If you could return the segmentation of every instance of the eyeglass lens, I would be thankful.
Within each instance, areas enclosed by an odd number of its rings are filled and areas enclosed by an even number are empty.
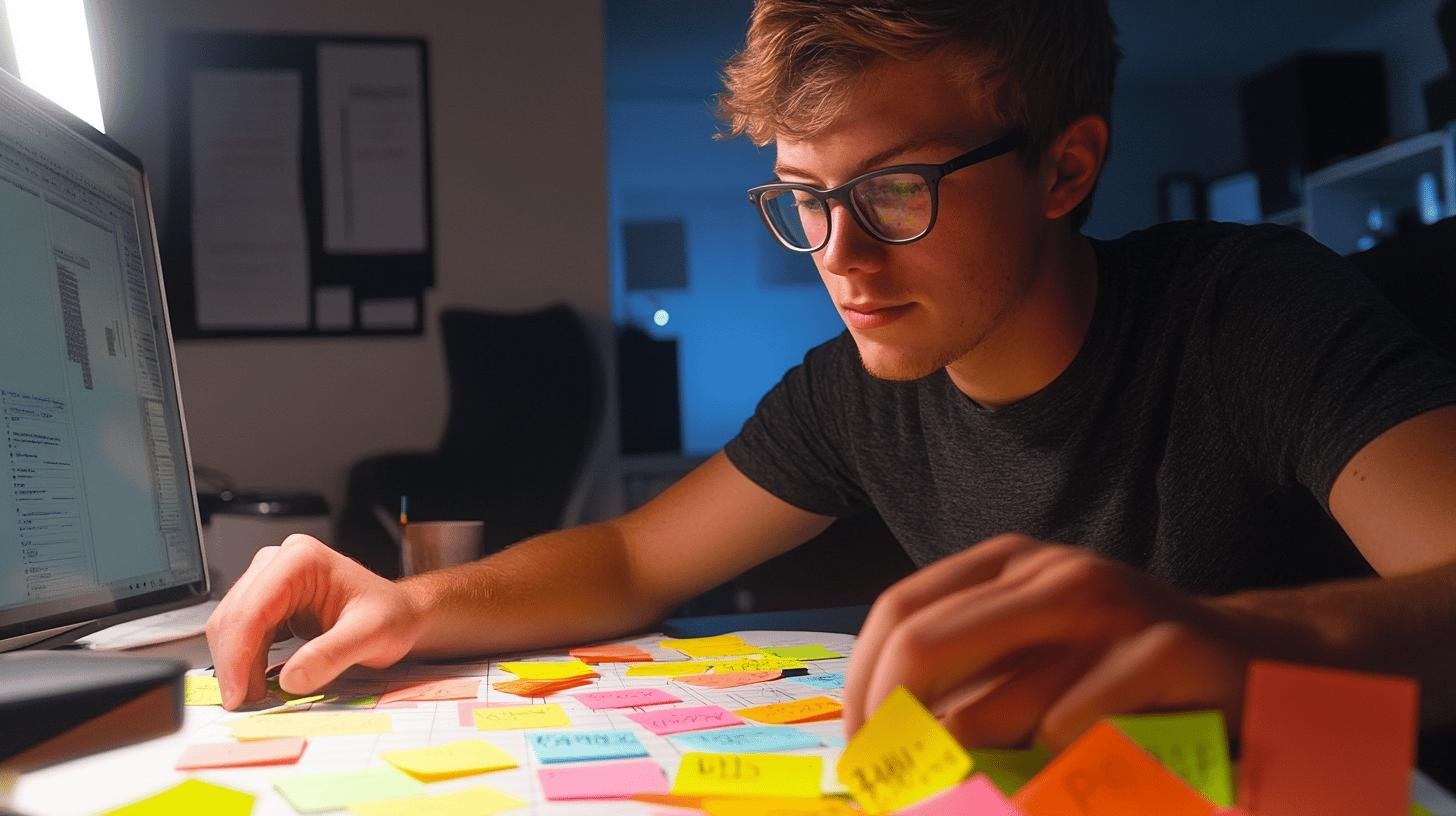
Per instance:
[[[850,195],[861,221],[877,237],[892,241],[906,240],[919,236],[929,227],[932,211],[930,187],[922,176],[912,173],[894,173],[869,178],[851,188]],[[784,242],[801,249],[816,248],[823,242],[828,230],[828,211],[821,201],[800,190],[778,190],[765,193],[760,201],[770,223]]]

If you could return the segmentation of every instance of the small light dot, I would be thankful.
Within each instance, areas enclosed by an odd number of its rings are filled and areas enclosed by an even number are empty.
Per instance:
[[[665,326],[669,323],[670,316],[666,309],[657,309],[653,315],[653,320],[654,324],[660,327]]]

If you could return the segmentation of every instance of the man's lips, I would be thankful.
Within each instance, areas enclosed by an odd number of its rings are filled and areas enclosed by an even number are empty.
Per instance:
[[[871,301],[841,303],[840,307],[846,321],[853,329],[872,329],[887,325],[903,316],[913,307],[913,303],[895,304]]]

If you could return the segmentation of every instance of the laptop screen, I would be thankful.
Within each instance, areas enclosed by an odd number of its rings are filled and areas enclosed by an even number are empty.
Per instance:
[[[196,509],[146,184],[139,162],[120,147],[0,70],[0,410],[0,643],[43,630],[138,609],[179,605],[207,592]]]

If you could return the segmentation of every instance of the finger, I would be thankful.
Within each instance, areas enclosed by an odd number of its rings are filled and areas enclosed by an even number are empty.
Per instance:
[[[1096,662],[1096,653],[1067,647],[1048,647],[1023,653],[1015,663],[1015,669],[1001,677],[999,682],[951,708],[941,719],[948,731],[964,746],[980,748],[1024,748],[1038,732],[1038,728],[1049,707]]]
[[[940,705],[944,694],[973,680],[992,666],[1025,648],[1054,644],[1102,645],[1146,626],[1146,614],[1137,604],[1111,593],[1101,563],[1091,556],[1071,558],[1025,583],[1006,588],[997,583],[985,584],[944,597],[909,617],[888,638],[877,656],[866,692],[865,705],[872,710],[900,684],[929,707]]]
[[[844,698],[844,720],[847,734],[852,735],[868,715],[864,703],[869,680],[875,659],[889,634],[907,618],[928,604],[952,592],[985,582],[999,575],[1009,560],[1034,548],[1037,543],[1025,536],[1007,535],[987,540],[961,553],[925,567],[898,582],[880,595],[860,631],[848,668]]]
[[[232,621],[240,614],[244,614],[250,587],[280,550],[276,545],[262,548],[255,554],[249,567],[219,603],[209,618],[206,627],[207,639],[224,706],[230,710],[256,698],[250,671],[256,660],[251,654],[237,654],[232,642],[226,637]]]
[[[331,628],[304,644],[285,664],[279,677],[282,688],[292,694],[311,694],[324,687],[352,665],[365,664],[379,668],[391,665],[404,656],[408,646],[384,635],[387,622],[383,616],[364,608],[347,608]]]
[[[1039,738],[1056,749],[1064,747],[1105,716],[1111,714],[1208,708],[1220,708],[1231,727],[1242,706],[1242,687],[1247,657],[1197,634],[1179,623],[1160,623],[1112,648],[1050,707],[1044,717]]]

